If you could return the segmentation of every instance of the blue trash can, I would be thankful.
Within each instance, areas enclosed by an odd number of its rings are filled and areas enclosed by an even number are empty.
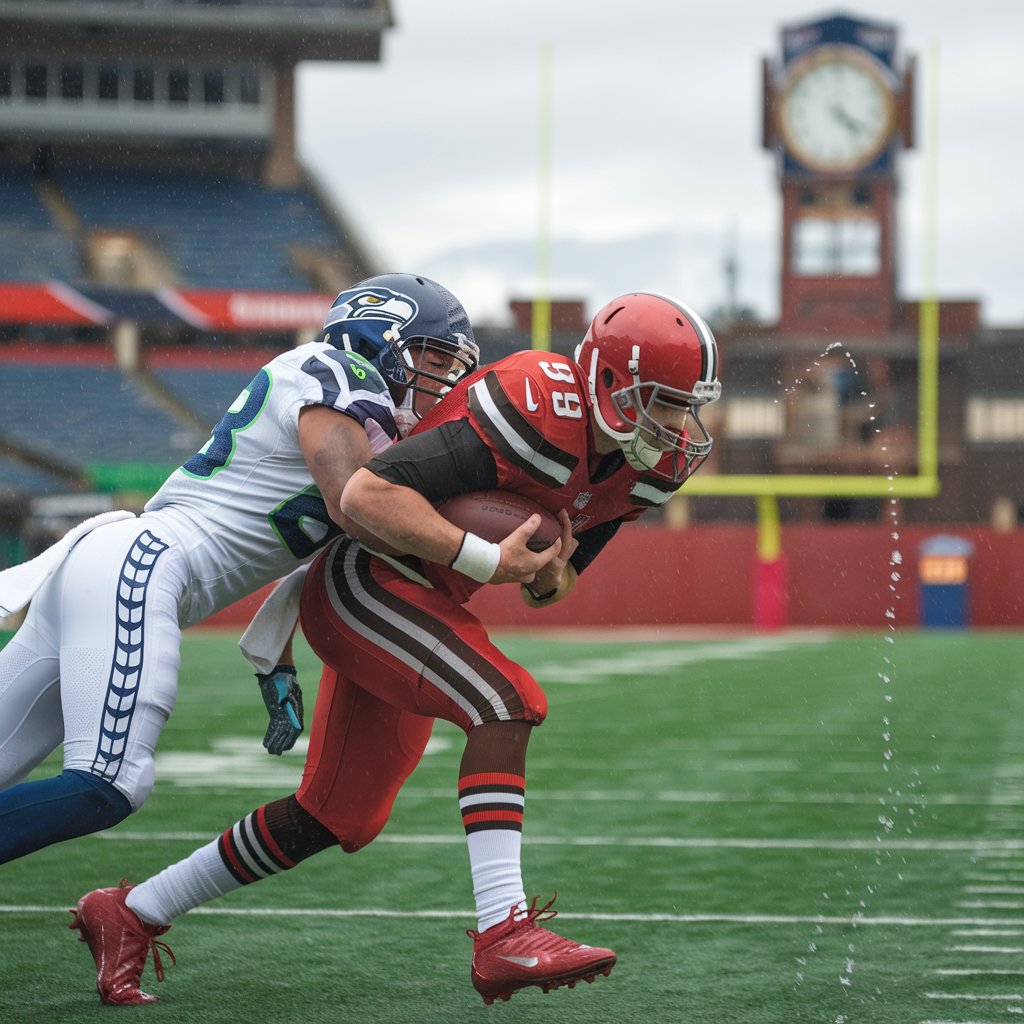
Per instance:
[[[919,623],[924,627],[947,628],[965,628],[969,623],[969,602],[970,560],[975,546],[969,540],[949,535],[936,535],[925,540],[919,547]]]

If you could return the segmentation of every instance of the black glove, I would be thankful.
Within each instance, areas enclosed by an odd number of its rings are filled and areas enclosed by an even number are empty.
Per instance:
[[[303,706],[301,689],[298,683],[295,666],[278,664],[270,675],[256,674],[264,702],[271,718],[262,744],[270,754],[279,755],[292,748],[303,729]]]

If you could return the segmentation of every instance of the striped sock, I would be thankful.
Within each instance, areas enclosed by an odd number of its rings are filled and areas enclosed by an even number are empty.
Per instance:
[[[226,869],[241,885],[249,884],[293,867],[297,862],[282,851],[267,826],[266,807],[260,807],[225,831],[217,841],[219,853]]]
[[[523,822],[525,779],[519,774],[497,772],[474,773],[460,778],[458,787],[460,808],[467,839],[479,928],[481,932],[507,918],[512,907],[525,908],[525,895],[521,872],[521,837]]]
[[[218,838],[195,851],[187,858],[171,866],[132,889],[126,900],[127,905],[145,922],[165,926],[175,918],[230,891],[288,869],[313,854],[336,844],[335,837],[301,807],[293,795],[259,808],[233,825]]]

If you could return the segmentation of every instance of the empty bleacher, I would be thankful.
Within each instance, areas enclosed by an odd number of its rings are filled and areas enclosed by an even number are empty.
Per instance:
[[[176,465],[194,453],[207,437],[180,425],[135,382],[113,366],[28,362],[3,364],[4,401],[0,405],[0,435],[23,450],[71,467],[84,467],[94,463],[125,462]]]
[[[159,367],[150,369],[151,375],[179,401],[212,429],[234,400],[253,378],[254,372],[237,369],[203,369],[198,372],[194,369]]]
[[[73,239],[58,228],[36,191],[31,169],[27,166],[5,166],[0,169],[0,281],[34,281],[52,279],[73,280],[77,274],[76,248]]]
[[[292,266],[291,246],[300,245],[333,253],[340,249],[334,227],[311,192],[301,189],[277,190],[225,176],[117,170],[57,171],[54,180],[87,229],[134,232],[159,248],[173,260],[183,287],[307,291],[311,283]]]
[[[0,456],[0,499],[23,495],[51,495],[65,492],[71,489],[66,479],[51,473],[21,463],[12,459]]]

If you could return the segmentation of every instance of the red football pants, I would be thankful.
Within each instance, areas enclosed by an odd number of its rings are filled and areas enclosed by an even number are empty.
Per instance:
[[[326,548],[310,567],[301,597],[301,623],[310,645],[326,666],[315,706],[306,763],[297,798],[303,807],[336,835],[344,849],[351,853],[373,840],[387,820],[398,792],[422,756],[435,718],[450,720],[468,733],[477,724],[502,721],[543,722],[547,708],[545,695],[532,675],[493,646],[481,622],[447,594],[412,581],[344,536]]]

